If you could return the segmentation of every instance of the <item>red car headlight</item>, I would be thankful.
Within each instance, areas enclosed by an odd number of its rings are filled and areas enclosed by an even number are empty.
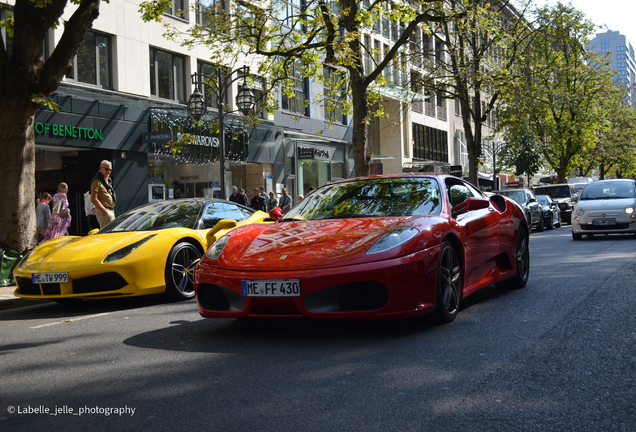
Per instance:
[[[231,238],[227,235],[222,237],[215,243],[209,248],[206,254],[209,258],[214,259],[218,259],[223,250]]]
[[[404,227],[393,230],[383,236],[378,240],[367,250],[366,254],[373,254],[383,252],[389,250],[407,242],[409,240],[419,234],[419,230],[408,227]]]

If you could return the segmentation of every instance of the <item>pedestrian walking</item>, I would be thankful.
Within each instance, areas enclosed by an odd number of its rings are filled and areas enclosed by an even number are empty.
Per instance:
[[[269,193],[269,197],[267,201],[267,206],[270,212],[274,209],[278,207],[278,201],[275,196],[274,192],[270,191]]]
[[[286,214],[291,208],[292,204],[292,200],[288,193],[287,189],[283,187],[282,192],[282,197],[281,197],[279,202],[279,206],[281,209],[283,214]]]
[[[269,212],[269,210],[271,210],[268,205],[268,196],[265,192],[265,191],[264,187],[259,187],[259,193],[265,203],[265,212]]]
[[[239,192],[244,198],[246,204],[245,205],[249,207],[250,200],[247,196],[245,190],[246,189],[241,188],[239,191]]]
[[[68,185],[63,182],[58,185],[57,192],[52,199],[53,210],[50,221],[46,230],[44,240],[48,240],[63,236],[68,236],[68,228],[70,225],[72,218],[69,209],[67,196],[68,190]]]
[[[116,202],[116,196],[111,176],[112,170],[112,163],[104,159],[100,165],[100,169],[92,179],[90,188],[91,194],[91,201],[96,208],[96,215],[100,228],[102,228],[115,219],[115,214],[114,210]]]
[[[251,200],[250,207],[255,210],[257,210],[266,211],[266,203],[264,199],[260,194],[260,192],[258,188],[254,188],[254,195]]]
[[[228,200],[235,203],[243,205],[247,207],[248,203],[245,196],[239,192],[238,188],[234,185],[232,188],[232,193],[229,197]]]
[[[36,212],[36,216],[38,236],[38,243],[44,240],[47,229],[51,219],[51,209],[49,204],[52,200],[52,196],[46,192],[41,193],[41,200],[37,207]]]

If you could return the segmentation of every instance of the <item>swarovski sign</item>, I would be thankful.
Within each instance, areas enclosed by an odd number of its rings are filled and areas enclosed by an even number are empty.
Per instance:
[[[202,146],[211,147],[209,146],[215,147],[219,147],[219,138],[217,137],[206,136],[196,135],[192,135],[195,139],[197,141],[190,143],[192,144]],[[183,134],[178,132],[177,137],[177,141]]]

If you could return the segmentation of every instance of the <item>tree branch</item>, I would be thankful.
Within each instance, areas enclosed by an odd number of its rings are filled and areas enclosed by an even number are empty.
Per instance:
[[[100,0],[82,0],[77,10],[65,24],[64,31],[60,40],[49,59],[44,65],[38,84],[38,90],[34,93],[39,93],[48,94],[57,88],[60,81],[70,68],[73,57],[75,56],[82,41],[85,31],[92,27],[93,21],[98,17],[99,13]]]

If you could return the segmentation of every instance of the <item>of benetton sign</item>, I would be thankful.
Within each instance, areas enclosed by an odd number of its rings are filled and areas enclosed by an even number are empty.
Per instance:
[[[35,130],[36,134],[49,134],[58,137],[65,137],[81,139],[99,140],[103,140],[102,131],[97,129],[88,128],[45,123],[35,123]]]

